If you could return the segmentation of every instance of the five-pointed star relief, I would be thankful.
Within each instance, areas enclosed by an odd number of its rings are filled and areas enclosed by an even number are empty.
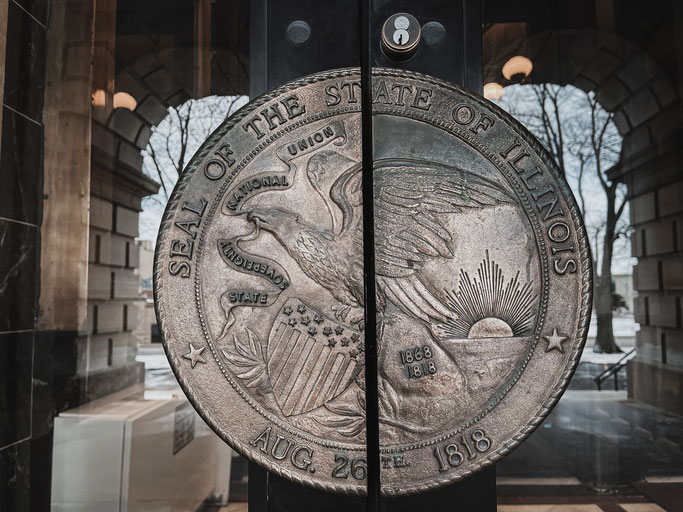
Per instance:
[[[566,341],[568,337],[559,335],[556,328],[554,328],[552,335],[548,336],[544,336],[548,343],[546,350],[546,352],[555,349],[562,353],[565,353],[562,346],[562,342]]]
[[[203,351],[204,351],[206,347],[196,348],[189,342],[190,352],[182,356],[182,357],[191,361],[191,366],[193,369],[198,362],[207,363],[201,355]]]

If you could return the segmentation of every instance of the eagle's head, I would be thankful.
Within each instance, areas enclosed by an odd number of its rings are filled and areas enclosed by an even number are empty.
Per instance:
[[[302,225],[299,221],[299,215],[290,211],[277,208],[267,208],[261,209],[257,208],[247,213],[247,220],[253,222],[261,228],[271,232],[285,245],[287,240],[295,239]]]

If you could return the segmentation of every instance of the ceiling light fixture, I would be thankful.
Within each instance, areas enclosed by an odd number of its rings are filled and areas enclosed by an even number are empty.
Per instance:
[[[502,69],[502,74],[507,80],[511,80],[516,75],[523,75],[524,77],[528,77],[534,67],[531,60],[523,56],[514,56],[505,63]]]
[[[490,82],[485,84],[483,89],[484,93],[484,97],[490,100],[496,100],[502,97],[504,93],[504,88],[499,84],[495,82]]]

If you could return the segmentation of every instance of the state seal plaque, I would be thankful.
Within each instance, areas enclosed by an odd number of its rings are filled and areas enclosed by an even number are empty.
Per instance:
[[[562,394],[578,362],[586,336],[591,306],[591,256],[576,201],[545,150],[518,122],[486,100],[443,81],[405,71],[375,69],[372,84],[373,138],[374,237],[378,360],[378,388],[381,484],[383,495],[416,493],[458,480],[505,456],[540,424]],[[336,492],[365,494],[367,474],[363,246],[360,73],[355,68],[304,77],[254,100],[223,123],[204,143],[181,176],[166,209],[159,234],[155,263],[155,299],[158,319],[169,361],[186,395],[205,421],[236,450],[272,471],[294,481]]]

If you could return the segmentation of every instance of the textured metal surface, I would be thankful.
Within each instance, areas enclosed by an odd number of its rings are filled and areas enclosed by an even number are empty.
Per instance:
[[[379,69],[373,75],[375,242],[381,480],[383,494],[392,495],[419,492],[462,478],[504,456],[541,422],[562,393],[579,359],[587,331],[592,286],[589,249],[577,207],[567,187],[538,143],[514,120],[484,100],[445,82],[409,72]],[[155,268],[156,308],[167,354],[182,387],[205,420],[235,449],[280,475],[322,489],[363,495],[366,475],[363,303],[360,88],[357,70],[337,70],[302,78],[253,101],[224,123],[199,150],[180,179],[165,213],[158,241]]]

